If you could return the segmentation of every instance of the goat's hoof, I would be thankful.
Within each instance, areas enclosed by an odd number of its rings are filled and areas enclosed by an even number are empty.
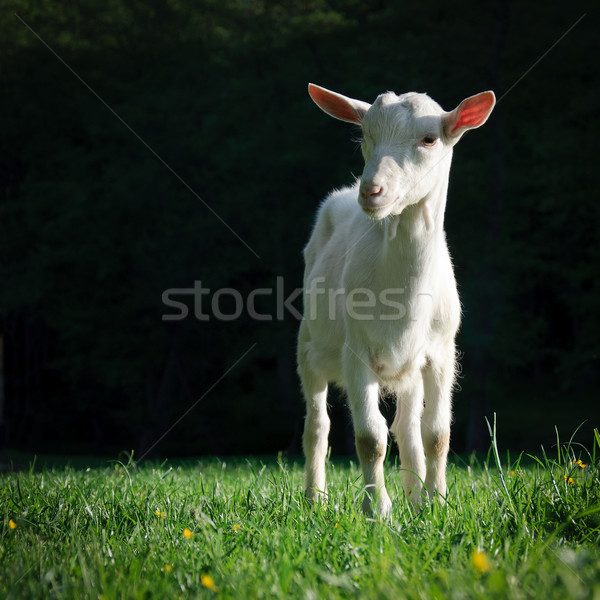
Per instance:
[[[322,491],[317,490],[313,488],[305,490],[305,494],[304,494],[308,504],[311,506],[325,502],[327,499],[327,493]]]
[[[363,513],[368,517],[374,519],[384,519],[390,517],[392,504],[389,497],[386,493],[375,500],[367,494],[363,499],[362,506]]]

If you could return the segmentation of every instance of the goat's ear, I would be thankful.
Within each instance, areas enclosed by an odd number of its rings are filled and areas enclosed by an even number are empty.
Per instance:
[[[309,83],[308,90],[310,95],[313,100],[324,112],[337,119],[348,122],[360,124],[365,114],[371,106],[367,103],[353,99],[331,91],[311,83]]]
[[[486,91],[465,99],[452,111],[446,114],[443,118],[444,131],[446,136],[450,139],[456,141],[466,131],[470,129],[476,128],[484,124],[488,118],[496,102],[495,96],[492,91]]]

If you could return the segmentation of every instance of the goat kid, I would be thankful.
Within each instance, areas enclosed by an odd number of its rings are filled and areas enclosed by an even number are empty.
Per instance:
[[[372,105],[310,84],[308,93],[321,109],[335,118],[360,125],[363,137],[361,147],[366,166],[356,185],[332,192],[321,205],[311,238],[305,249],[304,312],[298,339],[298,369],[307,406],[303,442],[305,457],[305,495],[311,502],[326,494],[325,465],[330,424],[327,408],[328,382],[340,385],[347,393],[366,491],[362,509],[368,514],[388,515],[392,505],[384,483],[383,463],[387,446],[388,426],[378,407],[381,390],[396,396],[396,411],[391,430],[399,449],[405,494],[415,506],[424,502],[424,485],[429,497],[446,495],[446,464],[450,438],[451,394],[456,370],[455,337],[460,321],[460,304],[443,226],[452,149],[463,133],[486,122],[496,100],[491,90],[465,99],[452,112],[446,112],[426,94],[408,93],[398,96],[390,92],[380,95]]]

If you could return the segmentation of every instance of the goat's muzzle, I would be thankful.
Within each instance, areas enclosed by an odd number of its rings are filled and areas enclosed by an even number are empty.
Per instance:
[[[360,186],[359,203],[362,209],[371,216],[377,218],[377,214],[391,206],[396,200],[390,201],[383,186],[368,182],[363,181]]]

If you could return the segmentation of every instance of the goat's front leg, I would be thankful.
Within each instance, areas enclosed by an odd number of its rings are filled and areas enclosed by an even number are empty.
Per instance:
[[[309,502],[313,502],[322,496],[326,495],[326,481],[325,466],[330,425],[330,421],[327,411],[327,380],[311,369],[306,347],[308,335],[305,329],[301,326],[298,350],[298,371],[301,381],[306,403],[306,414],[303,437],[303,448],[305,457],[304,484],[305,495]]]
[[[366,492],[362,506],[364,512],[369,515],[387,516],[391,508],[391,502],[385,486],[383,466],[387,448],[388,428],[385,419],[379,410],[379,386],[375,375],[366,360],[359,356],[347,345],[344,350],[344,376],[353,422],[356,447],[363,474]]]

